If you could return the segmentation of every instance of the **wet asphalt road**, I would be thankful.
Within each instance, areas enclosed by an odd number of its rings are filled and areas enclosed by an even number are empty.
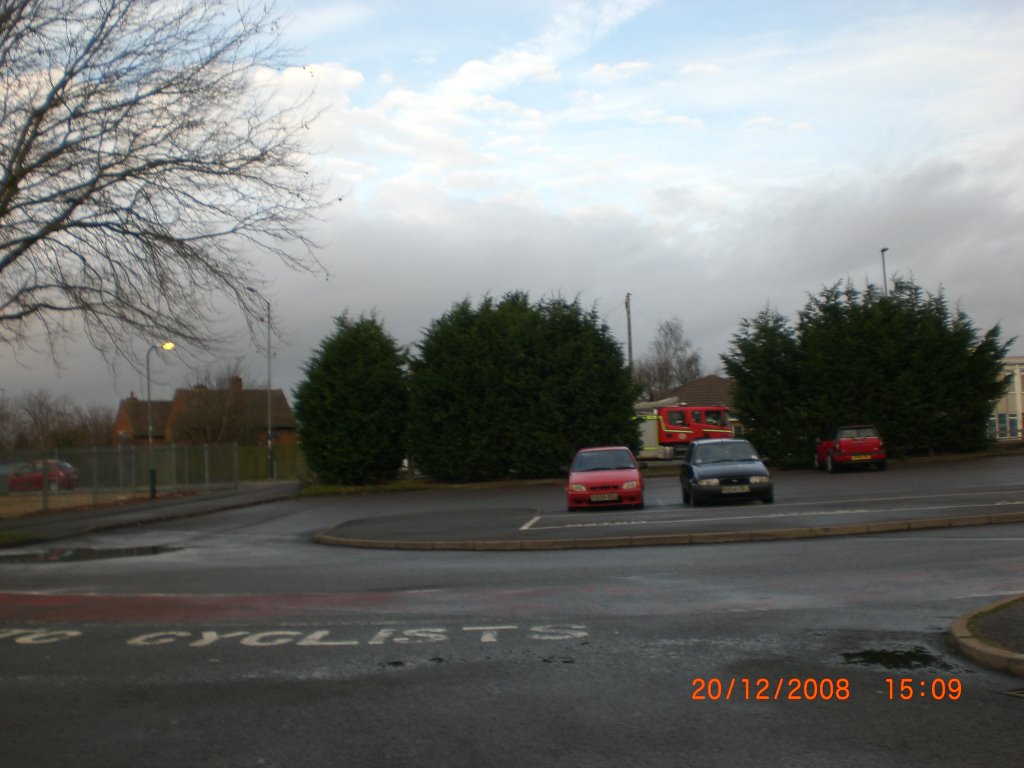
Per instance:
[[[5,724],[5,764],[289,766],[663,766],[692,765],[925,766],[997,765],[1018,755],[1022,680],[980,668],[946,650],[944,634],[954,616],[1024,589],[1024,524],[798,541],[558,552],[409,552],[339,548],[310,544],[313,533],[356,517],[402,515],[416,510],[521,506],[558,510],[558,488],[535,487],[276,503],[129,531],[93,535],[79,543],[105,548],[166,544],[178,549],[150,557],[0,566],[0,714]],[[1024,497],[1020,459],[838,477],[794,472],[775,506],[841,495],[861,506],[881,498],[925,506],[936,492],[965,506],[990,499],[993,491]],[[677,486],[670,480],[655,482],[654,508],[669,509]],[[758,504],[723,509],[728,516],[757,512]]]

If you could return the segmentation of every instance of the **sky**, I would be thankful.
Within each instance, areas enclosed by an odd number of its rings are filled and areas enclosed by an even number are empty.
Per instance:
[[[309,228],[330,278],[288,271],[268,257],[261,265],[281,337],[274,339],[270,381],[291,397],[306,364],[342,314],[375,313],[398,343],[415,345],[428,325],[458,302],[524,290],[535,300],[558,295],[594,307],[627,351],[626,296],[630,298],[633,355],[644,355],[660,323],[678,317],[708,372],[717,372],[741,321],[770,307],[793,319],[811,294],[848,278],[857,288],[884,283],[881,249],[886,247],[885,278],[906,277],[965,311],[981,331],[1000,323],[1004,339],[1024,335],[1021,267],[1024,242],[1024,10],[1017,0],[815,0],[808,2],[629,0],[405,1],[278,0],[291,66],[268,75],[284,97],[311,91],[320,115],[309,131],[314,166],[338,202]],[[122,364],[113,370],[82,341],[62,346],[57,367],[48,355],[12,357],[0,348],[3,395],[45,389],[81,404],[116,407],[120,398],[145,394],[145,375]],[[153,354],[152,398],[165,399],[197,377],[183,355]],[[218,360],[238,358],[248,387],[266,386],[266,352],[242,332]]]

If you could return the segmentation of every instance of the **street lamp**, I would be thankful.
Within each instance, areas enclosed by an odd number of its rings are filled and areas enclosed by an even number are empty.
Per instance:
[[[889,249],[886,246],[881,249],[881,255],[883,275],[883,295],[888,295],[887,284],[886,268],[885,263],[885,255]]]
[[[175,342],[167,341],[157,345],[150,346],[146,355],[146,382],[147,404],[148,447],[149,461],[149,499],[155,498],[156,492],[156,474],[153,459],[153,433],[152,410],[150,365],[150,355],[155,350],[172,351],[175,347]]]
[[[272,356],[271,341],[271,303],[253,287],[246,287],[252,293],[266,305],[266,313],[267,339],[266,343],[267,365],[267,383],[266,387],[267,415],[266,442],[266,471],[268,480],[273,479],[272,420],[271,393],[271,360]]]

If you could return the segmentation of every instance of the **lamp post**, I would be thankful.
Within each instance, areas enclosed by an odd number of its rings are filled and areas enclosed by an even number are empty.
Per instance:
[[[174,349],[176,343],[169,341],[156,345],[151,345],[147,351],[146,358],[146,382],[147,404],[148,449],[149,463],[149,498],[153,499],[156,495],[156,473],[153,458],[153,432],[151,386],[150,363],[150,355],[155,350],[169,351]]]
[[[252,293],[266,305],[266,313],[267,339],[266,343],[267,369],[266,401],[267,411],[266,440],[266,471],[268,480],[273,479],[272,419],[271,360],[272,356],[271,341],[271,305],[269,299],[264,298],[254,287],[246,287]]]
[[[887,283],[886,269],[885,262],[885,255],[889,249],[886,246],[881,249],[881,255],[883,275],[883,295],[888,296]]]

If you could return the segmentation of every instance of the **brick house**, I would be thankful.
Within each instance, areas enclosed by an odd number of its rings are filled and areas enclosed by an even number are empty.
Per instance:
[[[268,397],[266,389],[245,389],[240,377],[232,377],[225,388],[213,389],[201,385],[190,388],[178,388],[170,401],[152,401],[153,444],[199,444],[236,443],[240,445],[265,444],[268,418]],[[113,431],[115,444],[144,444],[148,442],[147,401],[139,399],[133,394],[120,402]],[[270,392],[270,422],[274,445],[293,445],[297,443],[297,425],[292,411],[282,390],[273,388]]]

